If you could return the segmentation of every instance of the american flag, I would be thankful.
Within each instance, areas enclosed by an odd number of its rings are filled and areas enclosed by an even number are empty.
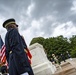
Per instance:
[[[4,62],[6,63],[6,59],[5,52],[6,48],[0,35],[0,59],[1,63],[5,63]]]

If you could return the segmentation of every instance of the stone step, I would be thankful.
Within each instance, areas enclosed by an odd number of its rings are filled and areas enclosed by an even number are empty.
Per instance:
[[[52,75],[70,75],[68,74],[73,75],[72,73],[75,73],[76,75],[76,69],[72,67],[73,68],[69,68],[63,69],[59,71],[58,71],[54,74]]]
[[[76,74],[76,69],[74,68],[70,68],[72,69],[69,69],[65,71],[65,75],[71,75]]]
[[[74,73],[66,74],[69,75],[76,75],[76,72],[72,72]]]
[[[66,62],[60,65],[63,69],[64,68],[72,65],[68,62]]]
[[[73,66],[68,62],[66,62],[60,65],[56,65],[57,72],[58,71],[62,69],[65,69],[66,67]]]
[[[62,67],[60,69],[59,65],[56,65],[57,71],[52,75],[74,75],[72,74],[76,75],[76,69],[71,63],[67,62],[64,63],[63,62],[60,66]]]

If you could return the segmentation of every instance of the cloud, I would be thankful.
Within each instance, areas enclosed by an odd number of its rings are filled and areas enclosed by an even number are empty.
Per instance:
[[[55,28],[55,32],[54,30],[52,37],[53,36],[56,37],[54,36],[64,35],[66,37],[70,37],[72,35],[76,35],[76,28],[71,21],[61,24],[59,24],[59,26]]]
[[[33,11],[34,7],[34,3],[30,3],[32,4],[28,6],[27,12],[26,12],[29,17],[31,17],[31,12]]]
[[[67,16],[64,16],[67,15],[69,12],[72,5],[73,5],[71,0],[46,0],[48,1],[44,0],[34,0],[35,2],[35,6],[36,4],[35,9],[35,13],[33,10],[33,17],[37,18],[38,20],[38,18],[48,14],[49,16],[50,14],[57,18],[57,20],[61,20],[59,19]],[[66,13],[67,14],[65,14],[65,13]]]
[[[4,0],[0,0],[0,23],[2,24],[6,19],[11,18],[11,17],[16,19],[16,22],[19,26],[19,30],[20,34],[24,36],[26,40],[27,43],[29,44],[32,38],[39,36],[45,37],[49,37],[61,35],[69,37],[76,33],[76,16],[75,18],[76,12],[76,1],[74,0],[6,0],[8,1]],[[2,38],[4,38],[6,31],[5,29],[1,27],[0,29],[0,33],[2,36]]]
[[[6,30],[4,29],[2,25],[3,24],[2,20],[3,22],[5,18],[3,18],[0,14],[0,27],[1,25],[0,30],[0,34],[4,42],[5,36],[4,38]]]
[[[73,6],[71,8],[72,11],[75,12],[76,12],[76,1],[73,1]]]

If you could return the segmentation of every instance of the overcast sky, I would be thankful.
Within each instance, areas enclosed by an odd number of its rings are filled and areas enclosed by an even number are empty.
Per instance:
[[[1,25],[0,30],[0,35],[2,36],[3,40],[4,40],[6,32],[7,32],[6,29],[3,28],[2,25],[5,20],[10,18],[14,18],[16,21],[16,22],[19,26],[19,31],[21,35],[23,35],[26,41],[27,45],[29,45],[29,44],[32,39],[32,38],[41,36],[42,37],[46,38],[53,37],[57,36],[62,35],[65,37],[71,37],[72,35],[76,35],[76,0],[0,0],[0,27]]]

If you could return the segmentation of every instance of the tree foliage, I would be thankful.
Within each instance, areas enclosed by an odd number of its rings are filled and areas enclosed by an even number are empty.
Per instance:
[[[33,38],[30,44],[31,45],[35,43],[39,43],[39,44],[43,45],[44,38],[42,37],[35,37],[37,38]]]
[[[71,48],[71,53],[72,57],[76,57],[76,35],[74,35],[68,40],[70,40]]]
[[[44,48],[46,53],[47,53],[47,56],[50,60],[51,55],[54,54],[58,56],[60,56],[60,54],[64,54],[65,58],[67,58],[66,52],[67,50],[70,54],[71,53],[72,58],[73,57],[76,57],[76,36],[72,36],[72,37],[68,39],[67,37],[63,37],[61,34],[60,36],[47,38],[46,39],[42,37],[37,37],[32,39],[30,45],[35,44],[33,43],[38,43],[42,45],[43,45]]]

